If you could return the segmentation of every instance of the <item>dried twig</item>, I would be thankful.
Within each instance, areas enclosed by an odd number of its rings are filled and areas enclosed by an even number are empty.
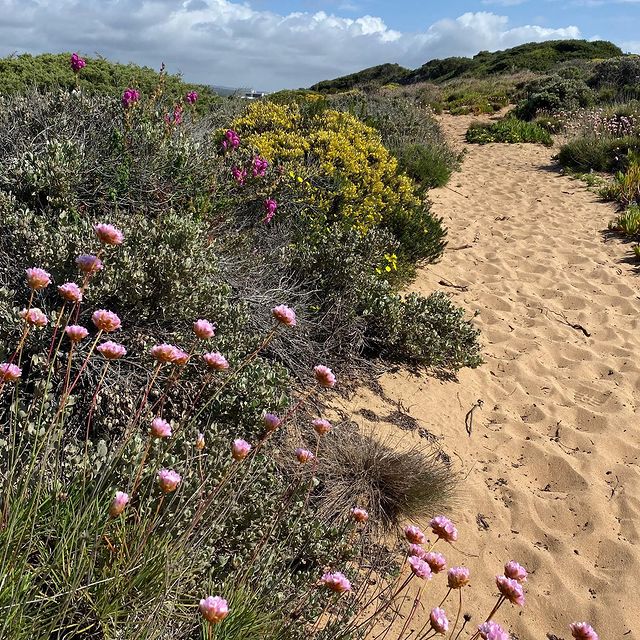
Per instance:
[[[470,438],[472,431],[473,414],[474,410],[483,406],[484,402],[482,399],[478,399],[465,416],[465,424],[466,432]]]

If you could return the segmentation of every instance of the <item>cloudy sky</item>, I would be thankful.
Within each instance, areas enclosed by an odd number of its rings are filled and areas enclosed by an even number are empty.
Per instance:
[[[433,58],[455,55],[472,55],[481,50],[496,50],[535,40],[580,37],[610,39],[627,51],[640,52],[640,37],[637,32],[640,16],[640,0],[450,0],[443,2],[420,0],[155,0],[0,0],[0,54],[78,51],[88,55],[100,54],[113,60],[143,64],[157,68],[163,60],[171,72],[180,71],[188,81],[229,86],[249,86],[264,90],[300,87],[387,61],[414,68]]]

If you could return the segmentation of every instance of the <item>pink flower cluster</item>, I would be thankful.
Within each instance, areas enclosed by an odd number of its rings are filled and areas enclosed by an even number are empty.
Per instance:
[[[431,569],[429,565],[426,561],[421,558],[417,556],[410,556],[407,561],[413,574],[422,579],[431,579],[432,575]]]
[[[162,469],[157,473],[157,478],[160,488],[163,493],[170,493],[176,490],[182,479],[179,473],[173,470],[166,469]]]
[[[225,370],[229,368],[229,364],[225,357],[221,354],[217,352],[211,352],[203,354],[203,359],[209,368],[216,371],[221,371]]]
[[[406,538],[410,543],[418,545],[424,544],[426,538],[424,534],[421,529],[414,525],[409,525],[404,528],[404,533]]]
[[[77,257],[76,262],[80,271],[86,274],[92,274],[103,269],[103,264],[99,257],[89,254],[85,254]]]
[[[274,431],[281,425],[282,421],[279,417],[274,414],[270,413],[266,413],[263,417],[263,423],[268,433]]]
[[[328,388],[333,388],[336,383],[336,378],[331,369],[323,365],[318,365],[314,367],[314,372],[316,381],[321,387]]]
[[[496,584],[501,595],[512,603],[523,607],[525,603],[525,598],[523,588],[519,582],[504,575],[496,576]]]
[[[442,608],[436,607],[430,613],[429,617],[431,626],[433,630],[437,633],[444,635],[448,631],[449,627],[449,622],[445,612]]]
[[[78,73],[80,70],[86,66],[86,61],[82,58],[76,53],[73,53],[70,58],[70,64],[71,68],[74,73]]]
[[[17,365],[8,362],[0,363],[0,382],[14,382],[21,377],[22,371]]]
[[[252,162],[252,174],[254,178],[259,177],[265,177],[268,166],[268,161],[260,156],[255,156]]]
[[[312,452],[306,449],[302,448],[297,448],[295,451],[295,455],[299,463],[304,464],[313,460],[315,456]]]
[[[248,455],[251,449],[251,445],[243,439],[234,439],[232,446],[232,456],[234,460],[239,461],[245,459]]]
[[[187,103],[194,105],[198,99],[198,93],[195,91],[191,91],[186,94],[185,99]]]
[[[98,238],[102,244],[116,246],[122,244],[124,237],[122,232],[114,226],[110,224],[101,223],[94,226],[94,230]]]
[[[35,291],[45,289],[51,282],[51,275],[43,269],[35,267],[26,269],[26,273],[27,283],[30,288]]]
[[[186,364],[189,358],[189,354],[188,354],[179,348],[171,344],[163,343],[152,347],[150,351],[151,355],[158,363],[165,364],[175,364],[182,365]]]
[[[493,621],[488,621],[479,625],[478,632],[483,640],[510,640],[509,634],[497,623]]]
[[[367,522],[369,518],[368,512],[364,509],[357,507],[353,507],[350,511],[351,518],[356,522],[361,524]]]
[[[332,573],[325,573],[321,578],[321,583],[330,590],[340,594],[351,591],[351,584],[344,574],[337,572]]]
[[[212,338],[215,333],[215,328],[212,323],[207,320],[203,319],[199,319],[193,323],[193,330],[196,336],[197,337],[202,340],[206,340]]]
[[[107,332],[107,333],[115,331],[121,327],[121,320],[115,313],[105,310],[96,310],[92,315],[92,323],[101,331]]]
[[[121,99],[122,106],[126,109],[132,106],[140,100],[140,94],[138,90],[130,88],[127,88],[123,93]]]
[[[80,342],[86,338],[88,334],[88,330],[84,327],[79,325],[69,325],[65,328],[65,332],[69,339],[74,343]]]
[[[209,596],[206,598],[200,600],[199,609],[204,619],[213,624],[219,623],[227,617],[229,613],[229,608],[226,600],[218,596]]]
[[[47,325],[49,321],[46,315],[38,308],[33,308],[29,309],[25,309],[20,312],[20,317],[24,320],[26,324],[39,328],[43,328]]]
[[[233,150],[237,149],[240,145],[240,139],[237,133],[234,130],[230,129],[224,133],[224,138],[221,144],[224,150]]]
[[[234,179],[239,186],[243,186],[245,183],[247,177],[247,173],[246,169],[238,167],[234,167],[230,170]]]
[[[79,286],[75,283],[71,282],[66,283],[58,286],[58,291],[60,295],[65,301],[74,303],[78,303],[82,301],[83,297],[82,291]]]
[[[275,215],[277,210],[277,202],[270,198],[263,201],[263,206],[265,210],[265,215],[261,222],[267,224],[271,222]]]
[[[295,311],[286,305],[282,304],[275,307],[271,310],[272,315],[276,321],[285,326],[291,327],[296,326],[296,316]]]
[[[449,543],[454,542],[458,539],[458,532],[454,524],[449,519],[444,516],[437,516],[430,521],[430,525],[432,529],[433,533],[437,535],[439,539],[442,539]]]
[[[575,640],[599,640],[599,637],[591,625],[586,622],[575,622],[570,624],[570,628],[572,635]]]
[[[331,423],[325,419],[317,418],[312,421],[312,425],[315,432],[319,435],[325,435],[331,431],[332,427]]]
[[[122,358],[127,352],[125,347],[113,341],[106,341],[98,346],[97,350],[105,359],[110,360],[116,360]]]
[[[150,432],[153,437],[160,439],[169,438],[172,434],[172,429],[170,423],[159,417],[157,417],[152,420]]]
[[[115,495],[111,503],[109,510],[109,516],[116,517],[123,513],[124,510],[130,499],[128,494],[124,492],[120,491],[116,491]]]

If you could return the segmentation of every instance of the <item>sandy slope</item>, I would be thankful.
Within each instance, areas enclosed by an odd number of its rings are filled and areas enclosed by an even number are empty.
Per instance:
[[[432,192],[435,212],[443,217],[450,231],[450,247],[441,263],[423,270],[412,288],[424,294],[442,288],[473,314],[483,334],[487,364],[474,371],[463,371],[458,382],[443,382],[402,372],[381,379],[387,402],[364,389],[354,397],[351,409],[367,408],[380,416],[389,415],[389,403],[400,401],[423,428],[442,438],[442,445],[466,477],[451,515],[461,530],[460,548],[478,557],[466,557],[445,548],[453,563],[465,562],[472,570],[474,588],[467,591],[465,610],[486,612],[494,599],[494,577],[506,559],[516,558],[531,571],[525,610],[507,607],[499,617],[519,640],[546,638],[549,632],[568,639],[567,623],[577,619],[591,621],[603,640],[640,638],[640,417],[640,276],[623,260],[628,250],[616,240],[606,241],[602,233],[613,212],[579,183],[560,175],[552,165],[554,150],[532,145],[468,145],[461,172],[452,178],[449,187]],[[448,116],[442,121],[453,143],[460,147],[470,118]],[[445,589],[436,580],[417,617],[423,621]],[[464,416],[479,398],[484,405],[475,411],[471,438],[465,432]],[[382,421],[368,423],[377,430],[399,429]],[[443,281],[467,288],[463,291],[441,285]],[[580,324],[590,335],[567,325]]]

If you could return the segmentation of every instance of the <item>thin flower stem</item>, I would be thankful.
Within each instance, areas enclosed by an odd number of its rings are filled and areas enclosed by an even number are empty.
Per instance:
[[[451,640],[452,639],[458,624],[460,615],[462,608],[462,589],[458,589],[459,595],[459,604],[457,613],[454,625],[451,633],[449,637],[450,639]]]
[[[491,611],[485,620],[486,623],[491,620],[505,600],[504,596],[500,595],[496,604]],[[481,634],[477,630],[469,640],[475,640]]]
[[[103,333],[103,330],[99,330],[83,363],[71,386],[68,390],[68,394],[71,394],[73,390],[79,382],[80,378],[86,367]]]
[[[150,451],[153,439],[151,436],[149,436],[142,456],[136,474],[130,493],[130,497],[133,497],[137,489],[143,470],[145,464]]]
[[[46,362],[47,366],[49,365],[53,351],[58,329],[59,329],[61,321],[64,315],[66,305],[66,301],[64,301],[57,317],[52,336]]]
[[[366,619],[361,623],[354,627],[352,631],[356,631],[372,621],[375,621],[375,619],[389,608],[400,593],[408,586],[414,575],[412,572],[398,589],[393,594],[386,603],[379,607]]]
[[[417,610],[417,608],[420,602],[420,598],[423,588],[422,584],[417,593],[411,610],[409,615],[398,636],[398,640],[402,640],[402,637],[405,632],[413,619]]]

